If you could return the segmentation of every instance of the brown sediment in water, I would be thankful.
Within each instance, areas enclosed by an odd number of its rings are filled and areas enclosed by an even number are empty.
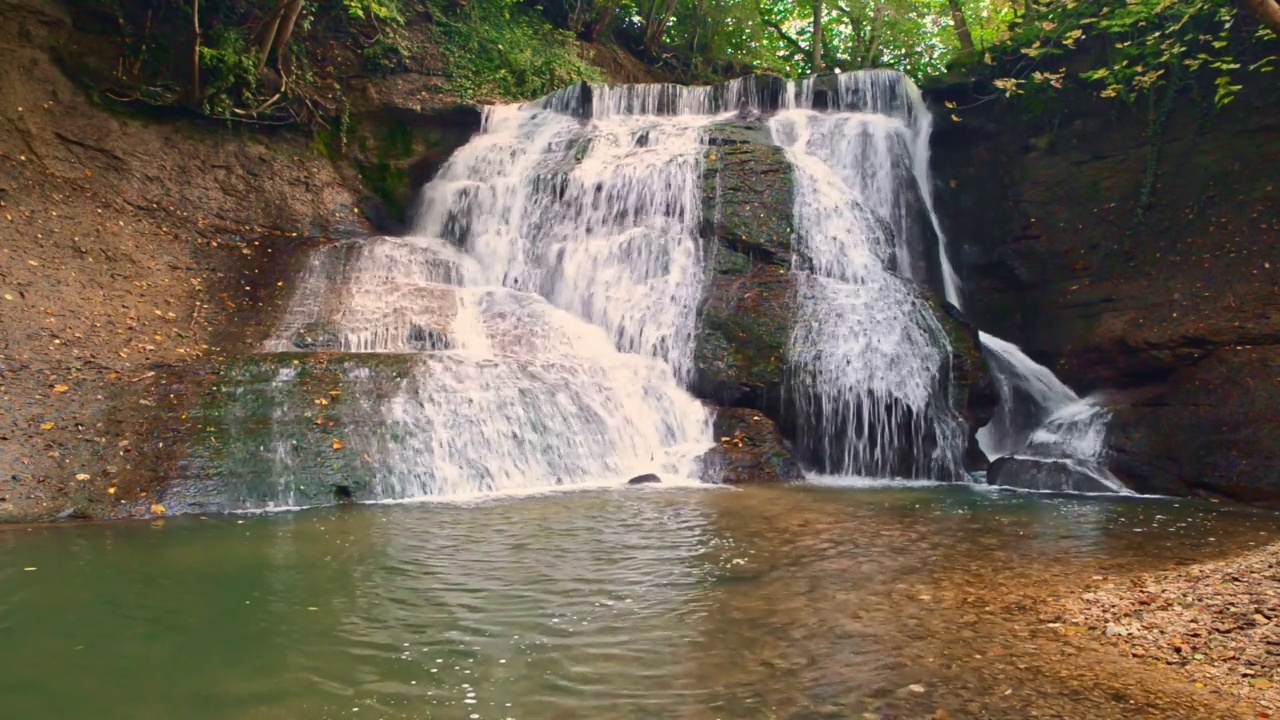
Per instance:
[[[1280,544],[1272,544],[1229,559],[1211,561],[1175,570],[1115,578],[1096,577],[1057,605],[1065,626],[1084,630],[1115,653],[1177,674],[1214,695],[1240,699],[1261,718],[1276,716],[1280,703]]]
[[[884,517],[850,521],[848,506],[826,505],[818,495],[813,501],[726,502],[722,514],[727,520],[748,508],[754,517],[741,525],[787,541],[766,547],[744,538],[742,546],[756,548],[737,572],[751,592],[727,593],[709,617],[707,656],[725,660],[711,645],[727,643],[752,648],[724,667],[709,659],[698,668],[728,681],[727,696],[757,696],[755,707],[789,708],[764,717],[875,718],[1184,718],[1188,720],[1258,717],[1255,699],[1222,693],[1146,658],[1118,652],[1108,639],[1066,619],[1061,605],[1095,577],[1124,578],[1205,554],[1208,550],[1191,537],[1182,545],[1175,536],[1162,548],[1140,534],[1106,529],[1086,547],[1042,542],[1032,537],[1040,528],[1035,518],[992,519],[944,512],[926,522],[897,508],[884,508]],[[1224,553],[1237,552],[1259,534],[1243,529],[1227,532],[1239,519],[1223,516],[1209,523],[1221,523]],[[730,717],[754,716],[746,705],[724,709]],[[864,535],[850,534],[850,527],[862,527]]]

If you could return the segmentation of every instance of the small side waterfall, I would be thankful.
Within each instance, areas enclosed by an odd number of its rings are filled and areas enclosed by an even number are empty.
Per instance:
[[[1091,398],[1082,399],[1048,369],[1036,363],[1013,344],[982,332],[980,337],[1000,393],[1001,401],[991,422],[978,432],[978,439],[984,452],[991,458],[1010,456],[1067,464],[1074,471],[1093,478],[1101,486],[1115,492],[1128,491],[1105,467],[1105,436],[1109,413],[1103,405]]]

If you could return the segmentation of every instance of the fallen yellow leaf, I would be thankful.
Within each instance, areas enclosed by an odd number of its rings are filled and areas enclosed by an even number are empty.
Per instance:
[[[40,429],[46,431],[50,430],[54,428],[54,422],[46,422],[40,425]]]
[[[114,495],[116,492],[117,488],[115,487],[111,487],[107,490],[109,494]]]
[[[166,508],[161,504],[152,504],[150,507],[151,514],[156,515],[162,515],[166,513]]]
[[[344,448],[344,443],[337,439],[333,439],[331,443],[332,450],[339,451]]]
[[[59,384],[54,387],[53,392],[56,394],[66,393],[69,389],[69,387],[65,385]]]

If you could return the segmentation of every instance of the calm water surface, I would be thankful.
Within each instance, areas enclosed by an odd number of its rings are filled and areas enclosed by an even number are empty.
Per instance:
[[[1184,502],[1043,498],[944,488],[641,490],[567,493],[462,506],[427,504],[340,508],[254,517],[175,518],[147,523],[0,529],[0,717],[20,719],[155,719],[435,718],[448,719],[703,718],[1231,717],[1234,711],[1131,660],[1051,630],[1042,606],[1097,574],[1120,575],[1225,555],[1280,536],[1276,516]]]

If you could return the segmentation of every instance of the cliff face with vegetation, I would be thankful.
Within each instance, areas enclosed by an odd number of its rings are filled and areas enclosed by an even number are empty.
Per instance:
[[[966,308],[982,328],[1016,342],[1083,394],[1104,391],[1115,408],[1109,439],[1113,471],[1139,491],[1180,495],[1202,491],[1250,502],[1280,502],[1280,225],[1280,165],[1267,159],[1280,157],[1280,95],[1269,75],[1258,75],[1223,109],[1215,110],[1211,94],[1181,93],[1174,102],[1132,106],[1072,89],[1036,102],[1023,98],[982,102],[968,85],[936,88],[931,99],[961,107],[959,122],[940,117],[933,151],[938,210],[966,282]]]

